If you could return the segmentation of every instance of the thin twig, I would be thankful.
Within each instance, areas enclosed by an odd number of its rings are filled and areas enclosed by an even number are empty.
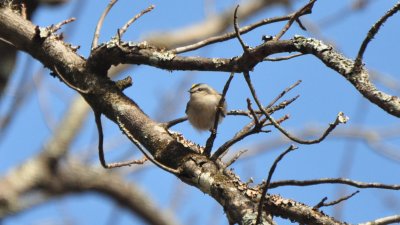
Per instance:
[[[298,21],[300,16],[304,14],[307,14],[311,12],[313,6],[316,1],[317,0],[310,0],[309,3],[308,3],[292,15],[292,16],[287,23],[282,29],[274,38],[273,40],[277,41],[278,40],[284,35],[291,26],[292,25],[294,21]],[[302,26],[301,24],[300,22],[300,26]]]
[[[131,19],[120,29],[119,28],[118,34],[120,39],[127,30],[132,23],[133,23],[142,16],[147,13],[153,10],[155,7],[154,5],[150,5],[148,8],[142,11],[138,14],[136,15]]]
[[[277,123],[277,121],[271,117],[261,104],[257,96],[253,85],[252,84],[250,77],[249,72],[245,71],[244,74],[245,79],[251,92],[254,99],[259,108],[263,113],[271,122],[274,126],[276,128],[283,134],[288,138],[291,140],[301,144],[314,144],[319,143],[323,140],[335,129],[338,124],[342,123],[346,123],[349,119],[341,112],[339,112],[336,119],[334,123],[329,124],[329,126],[319,138],[312,140],[303,140],[299,138],[293,136],[287,131]]]
[[[221,42],[235,38],[237,36],[236,32],[230,32],[228,33],[208,38],[199,42],[185,46],[180,47],[170,50],[171,53],[175,53],[176,54],[195,50],[211,44]],[[261,26],[268,24],[289,20],[294,14],[295,13],[288,15],[279,17],[275,17],[262,20],[253,24],[240,28],[239,31],[240,34],[244,34],[249,32]]]
[[[73,17],[71,18],[70,18],[66,20],[62,21],[59,23],[55,25],[51,26],[51,30],[53,33],[59,30],[64,25],[72,22],[76,20],[77,19]]]
[[[263,188],[260,200],[258,207],[257,217],[256,222],[256,224],[259,224],[261,220],[263,207],[264,200],[270,185],[271,179],[276,167],[280,160],[282,160],[285,155],[290,152],[298,148],[292,144],[290,147],[283,152],[276,158],[269,171],[267,180],[265,185]]]
[[[107,6],[103,12],[97,23],[94,35],[92,42],[91,49],[92,50],[98,46],[98,41],[100,34],[101,29],[105,18],[113,6],[118,0],[110,0],[109,4]]]
[[[356,58],[354,68],[357,69],[358,69],[359,66],[361,66],[361,62],[363,57],[363,55],[369,43],[374,37],[376,35],[380,28],[386,20],[400,10],[400,2],[396,3],[391,9],[374,24],[368,32],[368,33],[361,45]]]
[[[318,204],[313,207],[313,208],[318,209],[322,207],[332,206],[338,204],[343,201],[347,200],[354,196],[360,192],[358,189],[357,191],[356,191],[351,194],[347,196],[345,196],[334,201],[333,201],[326,203],[324,202],[329,198],[325,197],[318,203]]]
[[[118,162],[107,164],[107,168],[109,169],[112,168],[116,168],[128,166],[137,165],[141,165],[145,163],[148,159],[145,157],[142,158],[142,159],[126,161]]]
[[[235,32],[236,34],[236,36],[240,43],[244,52],[247,53],[249,52],[249,46],[246,45],[241,37],[239,30],[240,30],[239,27],[237,19],[237,14],[239,7],[239,5],[237,5],[236,9],[235,7],[234,16],[234,24],[233,22]]]
[[[221,95],[221,98],[218,104],[216,111],[215,119],[213,127],[211,130],[211,133],[209,138],[208,138],[206,142],[206,146],[203,153],[207,156],[211,156],[210,155],[213,145],[214,141],[216,137],[219,121],[220,116],[222,112],[223,105],[225,104],[225,97],[227,92],[229,88],[230,83],[232,80],[234,76],[234,73],[232,72],[229,77],[224,87],[223,91]]]
[[[245,150],[241,150],[234,155],[230,160],[225,163],[225,168],[226,168],[232,165],[232,164],[238,160],[241,155],[248,151],[247,149],[243,149]]]
[[[252,116],[254,121],[254,125],[257,126],[261,125],[260,124],[259,119],[251,105],[252,105],[251,102],[252,101],[248,98],[246,99],[247,103],[247,107],[250,112]]]
[[[377,183],[369,183],[361,182],[343,178],[320,178],[322,179],[308,180],[287,180],[277,181],[270,184],[270,188],[275,188],[285,186],[307,186],[323,184],[343,184],[359,188],[374,188],[381,189],[396,190],[400,190],[400,185],[392,185]]]
[[[117,116],[117,123],[120,128],[125,134],[129,139],[129,140],[133,142],[140,151],[144,154],[146,158],[160,168],[166,171],[176,175],[180,174],[180,172],[179,170],[168,167],[159,162],[154,158],[149,155],[144,148],[140,143],[138,140],[136,140],[129,130],[128,130],[120,120],[119,116]]]

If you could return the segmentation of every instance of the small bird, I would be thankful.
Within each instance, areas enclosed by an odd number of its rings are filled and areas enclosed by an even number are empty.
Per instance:
[[[192,86],[188,92],[190,93],[190,99],[187,104],[185,111],[192,126],[198,130],[208,130],[212,129],[214,125],[217,108],[222,95],[208,85],[203,83],[202,83],[192,85]],[[225,101],[220,112],[219,124],[221,123],[226,114],[227,105]]]

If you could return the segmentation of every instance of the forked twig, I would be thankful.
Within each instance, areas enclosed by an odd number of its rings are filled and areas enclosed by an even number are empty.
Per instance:
[[[282,127],[279,124],[275,119],[271,117],[261,104],[257,96],[253,85],[251,81],[250,76],[248,71],[244,71],[244,76],[252,95],[255,101],[259,108],[263,113],[271,122],[274,126],[276,128],[283,134],[288,138],[291,140],[301,144],[314,144],[319,143],[323,140],[335,129],[338,124],[342,123],[346,123],[349,119],[341,112],[339,112],[337,117],[334,123],[329,124],[329,126],[325,131],[319,138],[312,140],[303,140],[292,135]]]
[[[225,85],[222,93],[221,98],[218,104],[216,111],[215,119],[213,127],[211,130],[211,132],[210,136],[207,140],[206,142],[206,146],[203,153],[207,156],[211,156],[210,155],[213,145],[214,141],[216,137],[219,122],[219,118],[222,112],[222,108],[225,102],[225,97],[227,92],[229,88],[229,86],[234,76],[234,73],[232,72],[229,77]]]
[[[261,220],[263,207],[263,203],[269,187],[269,185],[271,181],[272,176],[276,168],[276,167],[280,160],[282,160],[285,155],[290,152],[298,148],[292,144],[291,146],[283,152],[276,158],[269,171],[267,180],[265,185],[263,188],[260,200],[258,207],[257,217],[256,222],[256,224],[259,224]]]
[[[249,115],[249,113],[254,120],[243,127],[240,131],[236,133],[234,137],[226,142],[217,149],[211,158],[213,160],[223,157],[231,146],[249,136],[258,133],[262,132],[266,133],[271,131],[265,131],[261,129],[264,127],[270,125],[265,123],[267,118],[260,119],[263,113],[260,111],[255,111],[252,109],[250,100],[248,98],[248,111],[244,112],[239,112],[245,114],[235,114],[232,112],[227,115]],[[301,81],[299,80],[294,84],[287,88],[278,95],[265,109],[270,114],[276,111],[284,108],[298,98],[297,96],[289,100],[285,100],[278,105],[272,107],[276,102],[288,92],[298,85]],[[279,124],[289,118],[285,115],[284,117],[275,122]]]
[[[290,86],[286,88],[277,96],[265,107],[267,109],[271,107],[281,98],[287,93],[299,85],[302,81],[303,80],[299,80],[297,81],[293,84]]]
[[[101,29],[105,18],[113,6],[118,0],[110,0],[109,4],[107,6],[100,17],[96,26],[95,32],[94,35],[92,42],[91,49],[92,50],[98,46],[98,41],[100,34]]]
[[[296,12],[293,15],[279,33],[275,36],[273,40],[277,41],[278,40],[284,35],[291,26],[292,25],[294,21],[299,21],[299,17],[304,14],[306,14],[307,11],[311,11],[312,8],[316,0],[310,0],[309,3],[308,3]],[[299,24],[301,28],[302,27],[303,30],[304,28],[300,22]]]
[[[400,10],[400,2],[396,3],[391,9],[374,24],[368,32],[368,33],[361,45],[356,58],[354,68],[357,69],[361,66],[363,55],[367,47],[367,46],[377,33],[378,32],[380,28],[386,20]]]

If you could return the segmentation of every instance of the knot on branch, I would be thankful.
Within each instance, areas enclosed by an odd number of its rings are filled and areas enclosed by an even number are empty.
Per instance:
[[[132,78],[129,76],[121,80],[119,80],[116,82],[116,86],[122,91],[131,86],[132,86]]]

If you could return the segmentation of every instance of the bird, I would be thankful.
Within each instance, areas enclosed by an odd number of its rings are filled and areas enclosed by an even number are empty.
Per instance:
[[[199,131],[211,130],[214,126],[216,113],[221,97],[223,96],[214,89],[208,85],[203,83],[193,84],[189,90],[190,98],[187,104],[185,112],[187,114],[188,120],[193,127]],[[220,111],[219,123],[221,123],[226,114],[227,104],[225,100]]]

